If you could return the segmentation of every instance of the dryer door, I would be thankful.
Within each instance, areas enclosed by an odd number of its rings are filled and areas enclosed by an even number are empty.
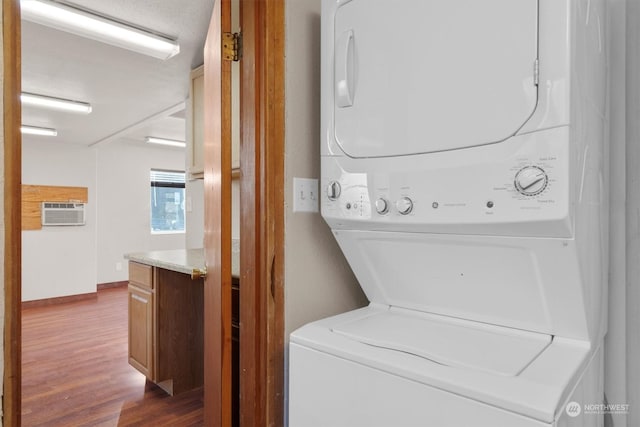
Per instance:
[[[334,101],[333,116],[336,141],[347,155],[358,158],[408,155],[461,148],[498,142],[515,134],[534,112],[537,102],[537,86],[534,78],[537,59],[538,0],[351,0],[338,7],[334,20],[333,91]]]

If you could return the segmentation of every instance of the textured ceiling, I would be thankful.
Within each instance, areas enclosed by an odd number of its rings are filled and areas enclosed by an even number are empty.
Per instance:
[[[46,139],[56,142],[89,145],[96,144],[112,135],[121,133],[124,138],[134,141],[152,132],[156,136],[184,140],[184,120],[179,113],[165,119],[158,117],[153,120],[145,120],[186,101],[189,84],[189,71],[203,62],[203,47],[214,0],[75,0],[76,5],[176,38],[180,45],[180,53],[169,60],[164,61],[25,21],[22,22],[22,91],[88,102],[92,104],[94,110],[88,115],[79,115],[29,107],[23,107],[23,124],[58,129],[58,136]],[[45,137],[24,135],[22,140],[41,139]],[[122,131],[134,127],[132,132]],[[135,127],[141,121],[145,125]]]

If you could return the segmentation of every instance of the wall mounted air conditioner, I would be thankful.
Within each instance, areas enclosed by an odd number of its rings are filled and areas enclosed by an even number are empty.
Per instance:
[[[85,203],[61,202],[42,202],[42,213],[41,217],[43,226],[72,226],[85,225]]]

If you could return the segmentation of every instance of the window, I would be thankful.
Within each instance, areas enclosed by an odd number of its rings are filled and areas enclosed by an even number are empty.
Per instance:
[[[176,233],[185,231],[185,173],[173,171],[157,170],[152,169],[150,173],[151,205],[151,233]]]

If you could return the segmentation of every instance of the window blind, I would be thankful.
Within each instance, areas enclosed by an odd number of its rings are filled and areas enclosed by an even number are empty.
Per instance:
[[[185,188],[185,173],[183,172],[160,170],[154,170],[152,169],[150,173],[150,181],[152,187],[179,188]]]

